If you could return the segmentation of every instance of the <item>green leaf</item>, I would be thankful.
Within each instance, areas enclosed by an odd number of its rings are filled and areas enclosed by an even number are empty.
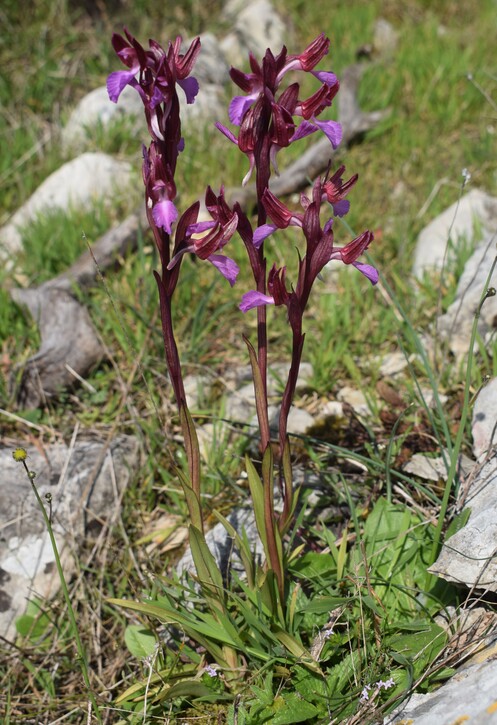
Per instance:
[[[172,699],[177,697],[198,698],[210,697],[214,694],[212,690],[202,683],[195,680],[186,680],[177,683],[168,688],[164,696],[161,696],[161,700],[166,699]]]
[[[425,629],[413,633],[399,634],[395,634],[390,637],[386,638],[386,644],[394,651],[390,654],[397,661],[401,663],[401,658],[405,658],[412,666],[415,679],[422,674],[426,669],[437,657],[445,645],[447,640],[447,634],[444,629],[433,623],[427,622]]]
[[[192,525],[196,527],[199,531],[203,529],[200,501],[197,494],[193,489],[190,481],[180,469],[176,469],[176,473],[182,487],[187,504]]]
[[[316,707],[310,703],[300,698],[297,694],[292,693],[286,694],[286,693],[275,698],[272,706],[261,713],[264,718],[270,709],[270,721],[272,725],[291,725],[289,724],[309,721],[317,715],[318,711]]]
[[[221,573],[214,557],[206,544],[205,537],[198,528],[190,524],[189,531],[189,538],[192,555],[201,585],[207,587],[210,594],[214,594],[218,599],[222,609],[224,609],[223,598],[223,583]]]
[[[314,671],[320,673],[321,670],[318,664],[307,650],[303,646],[303,645],[287,632],[281,629],[275,629],[274,633],[282,645],[292,654],[300,660],[302,664]]]
[[[181,402],[179,411],[181,425],[185,446],[190,467],[191,483],[196,495],[197,500],[200,500],[200,452],[197,434],[195,426],[185,402]],[[192,523],[201,530],[203,530],[201,511],[199,507],[200,515],[200,521],[192,519]]]
[[[446,541],[455,534],[463,528],[466,524],[471,514],[471,509],[466,508],[455,516],[450,523],[449,527],[447,529],[445,537],[445,541]]]
[[[56,697],[53,673],[41,667],[33,665],[26,657],[21,662],[32,675],[34,679],[39,685],[41,689],[47,693],[50,697],[54,698]]]
[[[250,458],[246,456],[246,467],[249,485],[252,501],[254,508],[254,513],[257,529],[262,542],[267,560],[269,560],[269,554],[265,527],[264,506],[264,492],[261,480]]]
[[[45,633],[50,625],[50,618],[43,610],[41,600],[35,598],[28,601],[25,613],[16,619],[15,624],[18,633],[22,636],[28,638],[33,642],[39,640]]]
[[[320,577],[327,574],[330,579],[330,574],[336,572],[336,566],[333,558],[331,554],[327,554],[314,552],[309,552],[299,557],[292,565],[292,571],[306,578],[311,579]]]
[[[154,651],[157,643],[155,637],[151,631],[146,629],[141,625],[130,625],[126,628],[124,636],[126,645],[131,654],[138,659],[148,658]]]
[[[233,647],[237,647],[237,643],[233,640],[222,626],[212,616],[210,624],[195,618],[195,614],[177,611],[157,603],[141,602],[136,602],[131,600],[117,599],[107,599],[109,603],[147,615],[157,617],[160,621],[171,624],[175,624],[184,628],[189,635],[196,638],[203,646],[210,647],[210,638]],[[219,649],[218,657],[222,658],[222,654]],[[208,615],[203,614],[204,618]],[[221,664],[220,659],[217,663]]]
[[[337,607],[350,603],[350,599],[343,597],[321,597],[307,603],[304,611],[309,613],[320,614],[330,612]]]

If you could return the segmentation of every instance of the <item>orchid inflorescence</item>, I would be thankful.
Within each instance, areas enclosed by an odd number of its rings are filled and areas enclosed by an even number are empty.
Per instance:
[[[280,410],[279,435],[280,482],[284,501],[283,512],[277,517],[273,510],[271,465],[263,465],[265,538],[268,543],[268,564],[276,573],[280,594],[283,590],[282,556],[277,540],[288,528],[294,509],[287,422],[296,385],[304,341],[302,322],[313,284],[324,267],[333,259],[355,267],[374,285],[379,280],[375,267],[357,261],[374,239],[368,230],[341,248],[334,245],[334,218],[346,216],[351,205],[346,198],[358,179],[357,174],[344,181],[344,167],[315,181],[310,196],[300,194],[300,211],[290,209],[268,188],[272,170],[278,174],[277,155],[281,150],[316,132],[324,133],[335,150],[343,135],[339,122],[319,119],[322,112],[332,104],[340,85],[333,72],[314,70],[329,51],[330,41],[321,33],[300,55],[289,55],[285,46],[276,57],[268,48],[260,64],[250,53],[250,73],[232,68],[229,76],[244,94],[235,96],[229,105],[229,121],[239,130],[235,133],[219,122],[215,127],[247,157],[249,169],[242,183],[246,184],[254,173],[257,197],[257,223],[254,227],[239,203],[229,206],[222,184],[217,195],[209,185],[205,194],[205,206],[212,219],[199,222],[200,201],[196,201],[180,216],[176,206],[175,170],[180,153],[184,150],[177,85],[182,89],[188,103],[194,103],[200,86],[191,73],[201,48],[197,37],[183,54],[180,36],[165,49],[152,39],[147,50],[125,29],[124,36],[115,33],[112,40],[115,51],[128,69],[111,73],[107,82],[109,98],[116,103],[126,85],[135,88],[142,100],[151,140],[149,147],[143,147],[143,176],[148,221],[153,232],[161,261],[161,273],[154,272],[158,285],[166,359],[182,423],[190,477],[187,482],[195,496],[186,496],[194,524],[202,531],[199,458],[195,430],[187,408],[180,362],[172,324],[171,303],[185,252],[212,263],[233,287],[240,269],[223,251],[237,232],[244,243],[256,288],[243,294],[240,304],[242,312],[257,309],[257,350],[247,341],[253,371],[262,455],[271,456],[267,395],[267,305],[285,306],[292,333],[292,359]],[[263,242],[273,233],[293,226],[303,234],[304,248],[299,254],[296,285],[288,285],[285,266],[267,268]],[[320,87],[308,98],[301,100],[298,82],[283,83],[288,73],[297,71],[313,74]],[[327,219],[321,223],[322,207],[326,209]]]

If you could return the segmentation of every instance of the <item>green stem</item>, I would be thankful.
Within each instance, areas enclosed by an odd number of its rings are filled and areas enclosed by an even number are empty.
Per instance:
[[[34,482],[34,475],[28,468],[25,459],[21,461],[25,469],[31,484],[46,525],[50,539],[60,580],[62,590],[66,604],[71,628],[75,641],[79,657],[80,665],[88,696],[99,724],[103,722],[100,714],[100,710],[91,687],[87,660],[83,645],[80,638],[77,624],[60,558],[59,553],[50,518],[47,514],[45,507]]]

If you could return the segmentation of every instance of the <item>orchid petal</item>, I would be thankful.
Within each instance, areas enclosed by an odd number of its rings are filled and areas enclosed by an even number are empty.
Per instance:
[[[234,134],[226,127],[222,124],[219,122],[217,122],[214,124],[217,129],[222,133],[233,143],[237,145],[238,145],[238,141]]]
[[[208,256],[208,261],[212,263],[225,278],[229,283],[232,288],[236,281],[237,276],[239,272],[239,267],[233,260],[223,255],[216,255]]]
[[[274,298],[268,295],[255,291],[249,291],[243,295],[239,308],[244,313],[251,309],[268,304],[274,304]]]
[[[379,275],[378,270],[371,265],[357,262],[352,262],[353,266],[359,270],[373,285],[376,285],[379,279]]]
[[[117,103],[119,97],[126,86],[132,84],[135,80],[135,76],[138,68],[134,68],[129,71],[117,71],[110,74],[107,79],[107,90],[109,97],[112,102]]]
[[[199,83],[195,77],[189,77],[177,81],[178,85],[182,88],[186,96],[187,104],[191,104],[195,102],[195,98],[199,91]]]
[[[325,224],[323,230],[325,234],[330,232],[332,228],[334,220],[334,219],[332,216]]]
[[[336,75],[332,72],[326,71],[312,71],[312,75],[314,75],[320,82],[325,84],[328,86],[333,86],[338,83],[338,79]]]
[[[325,134],[330,141],[334,149],[336,149],[340,143],[342,139],[343,135],[342,127],[340,123],[331,120],[325,121],[320,121],[313,119],[318,128],[325,133]]]
[[[339,217],[343,217],[349,212],[350,206],[350,202],[347,200],[341,200],[332,204],[333,211],[335,216]]]
[[[217,222],[215,221],[203,221],[201,222],[197,222],[192,224],[188,226],[187,231],[187,236],[191,236],[195,234],[200,234],[204,232],[214,228]]]
[[[248,153],[246,154],[249,160],[250,164],[248,172],[247,172],[242,181],[242,185],[244,188],[249,181],[252,175],[253,171],[255,167],[255,157],[253,153]]]
[[[153,206],[152,215],[156,226],[163,228],[170,234],[172,229],[172,225],[176,220],[178,216],[178,212],[173,202],[167,199],[164,199]]]
[[[253,104],[260,93],[253,93],[246,96],[235,96],[230,103],[229,110],[229,118],[232,123],[239,126],[246,112]]]
[[[308,121],[304,120],[299,125],[294,133],[290,139],[290,143],[305,137],[317,131],[317,126],[313,124]]]
[[[258,250],[266,238],[270,236],[278,227],[275,225],[268,224],[264,224],[259,227],[254,231],[253,238],[253,246]]]

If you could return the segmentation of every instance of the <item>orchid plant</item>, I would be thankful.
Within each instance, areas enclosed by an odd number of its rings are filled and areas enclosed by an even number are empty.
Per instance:
[[[300,210],[290,208],[270,191],[271,173],[278,173],[277,153],[313,133],[324,133],[335,150],[343,134],[339,122],[319,118],[324,110],[330,107],[340,87],[334,72],[315,70],[329,51],[330,41],[322,33],[299,55],[290,55],[285,47],[275,56],[268,48],[261,63],[250,53],[248,74],[232,67],[230,77],[242,92],[230,102],[228,115],[235,132],[219,122],[216,128],[247,157],[249,168],[243,181],[245,185],[255,173],[257,212],[254,224],[238,203],[228,204],[222,184],[217,194],[210,185],[205,192],[205,205],[211,220],[199,221],[200,204],[198,200],[180,215],[176,203],[175,173],[179,156],[184,151],[177,86],[185,95],[187,103],[194,103],[200,85],[191,74],[202,45],[197,37],[183,53],[180,36],[165,49],[154,40],[145,48],[125,28],[123,36],[115,33],[111,43],[127,69],[111,73],[106,84],[110,99],[116,103],[126,85],[136,89],[142,100],[151,140],[143,150],[143,178],[148,221],[153,232],[161,263],[161,271],[154,273],[158,287],[166,361],[180,417],[188,463],[188,474],[178,471],[190,513],[190,541],[197,574],[208,606],[234,641],[236,637],[222,595],[223,582],[205,542],[201,495],[200,455],[195,428],[187,406],[180,359],[172,322],[173,298],[186,252],[212,264],[232,287],[236,282],[240,268],[224,251],[237,234],[244,244],[255,287],[241,295],[240,311],[257,310],[257,346],[246,339],[253,375],[262,460],[260,477],[250,459],[246,462],[257,527],[266,555],[265,567],[255,571],[245,539],[219,515],[243,555],[249,586],[269,587],[267,601],[275,601],[280,620],[284,619],[286,553],[282,543],[295,514],[296,499],[293,488],[290,448],[287,428],[290,409],[294,397],[304,343],[303,318],[315,280],[332,259],[355,267],[374,285],[379,278],[375,268],[358,260],[374,239],[370,230],[341,247],[335,246],[334,219],[348,214],[350,203],[346,198],[358,179],[357,175],[344,179],[345,167],[316,180],[309,195],[300,194]],[[268,412],[267,381],[268,338],[266,313],[268,305],[285,306],[292,337],[291,363],[281,402],[277,451],[277,476],[284,504],[279,515],[274,508],[274,467]],[[294,226],[300,238],[297,279],[289,283],[286,266],[268,265],[264,245],[269,236]],[[297,71],[313,75],[318,89],[309,97],[301,100],[299,83],[287,77]],[[235,667],[225,636],[222,650],[214,650],[218,664]],[[282,637],[281,642],[295,654],[299,646]]]

